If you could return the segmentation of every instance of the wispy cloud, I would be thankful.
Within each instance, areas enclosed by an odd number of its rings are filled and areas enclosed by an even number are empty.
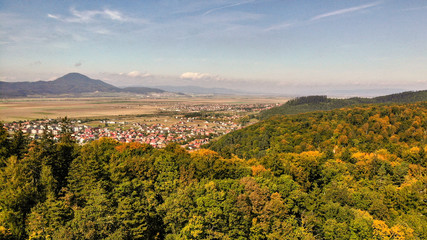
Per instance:
[[[66,17],[54,14],[48,13],[46,17],[65,22],[74,23],[87,23],[92,22],[100,18],[116,21],[125,22],[129,20],[129,18],[126,18],[121,12],[114,10],[109,9],[99,10],[90,10],[80,11],[73,8],[72,9],[71,7],[70,12],[72,16],[68,17]]]
[[[114,20],[123,21],[125,20],[120,12],[107,9],[105,11],[104,9],[104,14],[108,16],[109,16],[110,19]]]
[[[254,0],[249,0],[251,1],[244,1],[236,3],[230,4],[224,6],[213,8],[203,13],[203,15],[207,15],[213,12],[225,9],[234,7],[242,5],[247,4],[254,2]]]
[[[382,2],[372,2],[374,3],[366,4],[349,8],[342,9],[326,13],[315,16],[309,20],[313,21],[329,17],[346,14],[349,13],[355,12],[369,8],[379,5]]]
[[[76,10],[76,8],[69,8],[67,14],[46,13],[47,18],[53,20],[50,24],[51,28],[57,37],[63,40],[69,40],[63,37],[71,35],[71,39],[80,42],[85,41],[95,35],[100,36],[107,36],[119,35],[124,32],[128,32],[139,28],[135,28],[135,26],[144,26],[149,22],[142,18],[135,18],[129,15],[125,12],[118,11],[118,10],[109,8]],[[53,34],[45,34],[49,36]]]
[[[122,15],[119,11],[109,10],[111,9],[106,9],[102,11],[97,10],[79,11],[75,9],[71,9],[70,12],[73,14],[74,18],[69,18],[68,21],[83,22],[88,22],[93,21],[96,17],[100,17],[112,20],[119,21],[125,21],[124,17]]]
[[[271,31],[276,31],[286,29],[294,25],[294,23],[293,23],[286,22],[282,23],[275,25],[269,27],[264,30],[268,32]]]
[[[44,25],[37,25],[37,28],[34,27],[34,20],[16,13],[6,13],[0,11],[0,45],[13,45],[17,43],[27,42],[36,43],[42,43],[46,41],[52,37],[51,30],[53,30]]]
[[[48,17],[53,19],[60,20],[61,18],[62,17],[52,14],[47,14]]]

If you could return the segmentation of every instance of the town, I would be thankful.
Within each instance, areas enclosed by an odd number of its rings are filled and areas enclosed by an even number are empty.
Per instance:
[[[149,144],[156,148],[163,148],[169,143],[177,143],[189,150],[199,149],[203,145],[215,138],[233,131],[240,129],[245,126],[251,124],[248,115],[275,106],[275,104],[217,104],[195,105],[180,105],[158,109],[167,116],[160,118],[135,117],[130,120],[124,119],[119,120],[107,119],[98,120],[86,119],[71,119],[64,121],[66,119],[46,119],[5,123],[4,126],[11,134],[19,130],[33,139],[38,139],[44,134],[51,134],[54,140],[58,140],[65,129],[68,129],[77,143],[82,144],[105,137],[112,138],[120,142],[137,142]],[[180,112],[178,116],[176,112]]]

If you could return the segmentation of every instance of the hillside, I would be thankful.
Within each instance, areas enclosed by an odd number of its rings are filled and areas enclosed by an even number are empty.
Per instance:
[[[280,106],[261,112],[259,116],[260,119],[266,119],[272,116],[277,115],[296,114],[309,112],[316,111],[331,110],[344,107],[360,105],[364,104],[385,103],[407,103],[421,101],[427,101],[427,90],[422,91],[412,91],[394,94],[372,98],[359,98],[339,99],[327,98],[327,96],[313,96],[301,97],[291,100],[284,104]]]
[[[375,104],[376,103],[391,103],[389,102],[398,103],[407,103],[421,101],[427,101],[427,90],[422,90],[424,91],[411,91],[393,94],[388,95],[384,96],[381,96],[373,98]]]
[[[137,143],[121,143],[106,137],[79,147],[66,129],[58,142],[48,135],[37,141],[32,142],[19,132],[9,139],[6,130],[0,127],[0,239],[223,239],[427,239],[427,134],[427,101],[413,104],[376,105],[294,115],[278,116],[224,136],[209,148],[189,153],[174,143],[163,149],[155,149],[149,145]]]
[[[415,104],[383,106],[375,105],[338,109],[330,111],[321,111],[295,115],[278,115],[238,131],[233,132],[223,137],[209,147],[227,156],[234,154],[247,159],[255,157],[263,157],[268,153],[275,152],[332,151],[337,147],[355,148],[370,152],[383,148],[393,151],[410,142],[417,142],[425,145],[427,138],[425,132],[427,128],[427,101]]]
[[[163,90],[152,88],[139,87],[122,89],[99,80],[95,80],[78,73],[69,73],[53,81],[22,82],[0,82],[0,97],[25,97],[35,95],[50,95],[73,94],[89,93],[96,92],[111,93],[128,92],[140,94],[145,94],[153,92],[158,93],[164,92]]]

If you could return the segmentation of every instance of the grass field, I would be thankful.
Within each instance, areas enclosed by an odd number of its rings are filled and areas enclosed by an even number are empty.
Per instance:
[[[207,104],[240,104],[263,103],[284,103],[288,99],[282,98],[252,97],[239,96],[221,97],[190,97],[158,99],[124,98],[34,98],[12,99],[0,99],[0,121],[8,122],[15,121],[65,117],[74,118],[107,118],[117,116],[149,114],[154,114],[158,113],[160,108],[171,106],[178,104],[196,105]]]

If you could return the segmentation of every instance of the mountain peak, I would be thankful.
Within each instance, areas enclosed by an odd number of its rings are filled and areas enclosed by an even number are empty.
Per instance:
[[[62,82],[67,81],[65,82],[74,81],[84,81],[93,80],[88,77],[82,74],[78,73],[69,73],[55,80],[55,82]]]
[[[0,97],[16,97],[32,95],[50,95],[73,94],[77,94],[95,92],[114,93],[125,92],[130,93],[145,94],[154,92],[158,93],[165,92],[159,89],[147,88],[140,87],[138,88],[122,89],[99,80],[95,80],[79,73],[69,73],[53,81],[23,82],[16,82],[12,83],[4,82],[0,82]]]

